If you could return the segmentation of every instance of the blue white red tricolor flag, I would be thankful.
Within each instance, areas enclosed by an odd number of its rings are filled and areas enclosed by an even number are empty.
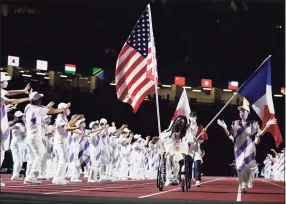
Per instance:
[[[117,62],[115,75],[116,91],[118,99],[126,103],[130,104],[133,108],[133,112],[136,112],[143,101],[147,96],[155,91],[155,84],[158,80],[157,67],[157,63],[155,46],[153,32],[150,5],[148,5],[139,19],[136,24],[124,45],[118,57]]]
[[[252,107],[258,115],[262,121],[262,130],[266,125],[266,124],[271,118],[275,118],[275,113],[272,95],[271,71],[271,63],[269,57],[254,74],[239,88],[238,93],[246,98],[252,105]],[[283,141],[282,136],[278,124],[269,127],[268,132],[270,132],[274,138],[276,146],[277,148]]]

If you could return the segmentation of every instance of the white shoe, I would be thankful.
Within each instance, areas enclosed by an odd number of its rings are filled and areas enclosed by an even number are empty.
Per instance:
[[[88,179],[88,181],[86,182],[91,183],[96,183],[98,182],[93,179]]]
[[[3,187],[7,184],[1,182],[1,187]]]
[[[197,180],[196,183],[196,187],[201,187],[201,185],[200,181]]]
[[[81,180],[77,178],[78,179],[71,179],[71,182],[74,183],[81,183],[83,181]]]
[[[46,178],[44,176],[40,175],[36,178],[39,180],[46,180]]]
[[[174,185],[178,185],[179,184],[179,180],[177,179],[173,179],[171,183]]]
[[[63,179],[55,179],[51,182],[54,184],[59,185],[65,185],[69,183],[67,180]]]
[[[253,183],[250,181],[248,184],[248,188],[253,188]]]
[[[20,175],[12,175],[11,180],[19,180],[17,181],[24,180],[18,176]]]
[[[166,180],[165,185],[166,186],[171,186],[172,184],[171,180]]]
[[[26,177],[24,181],[24,184],[41,184],[41,181],[37,180],[36,178],[32,178]]]
[[[247,187],[246,186],[242,186],[241,189],[241,193],[247,193]]]

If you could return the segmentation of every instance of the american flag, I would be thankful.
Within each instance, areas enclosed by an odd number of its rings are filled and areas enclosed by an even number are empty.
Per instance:
[[[115,76],[116,90],[118,99],[126,103],[130,104],[133,108],[134,114],[138,109],[140,105],[147,96],[155,91],[155,83],[158,79],[157,68],[157,64],[155,46],[153,34],[151,14],[150,5],[148,5],[139,19],[124,45],[121,51],[117,60],[116,71]]]

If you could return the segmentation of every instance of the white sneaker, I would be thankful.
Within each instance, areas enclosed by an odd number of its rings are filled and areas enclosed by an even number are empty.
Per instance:
[[[171,180],[166,180],[165,185],[166,186],[171,186],[172,184]]]
[[[44,176],[40,175],[36,178],[39,180],[46,180],[46,178]]]
[[[196,183],[196,187],[201,187],[201,185],[200,181],[197,180]]]
[[[171,183],[174,185],[178,185],[179,184],[179,180],[177,179],[173,179]]]
[[[54,184],[59,185],[65,185],[69,183],[67,180],[63,179],[55,179],[51,182]]]
[[[12,175],[11,180],[18,180],[19,181],[24,179],[22,178],[20,178],[19,175]]]
[[[86,182],[91,183],[96,183],[98,182],[93,179],[88,179],[88,181]]]
[[[83,181],[77,178],[75,179],[71,179],[71,182],[74,183],[81,183]]]
[[[7,184],[1,182],[1,187],[3,187]]]
[[[24,184],[39,184],[42,182],[36,179],[37,178],[32,178],[26,177],[24,181]]]
[[[241,193],[247,193],[247,187],[246,186],[242,186],[241,189]]]
[[[253,188],[253,182],[251,181],[249,181],[248,186],[248,188]]]

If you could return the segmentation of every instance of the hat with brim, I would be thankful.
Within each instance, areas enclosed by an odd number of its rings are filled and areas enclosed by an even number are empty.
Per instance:
[[[1,82],[6,81],[12,80],[11,79],[11,77],[6,75],[5,73],[1,72],[1,74],[0,78]]]
[[[86,118],[81,119],[76,122],[76,126],[79,126],[83,121],[84,123],[85,119]]]
[[[243,106],[239,106],[238,109],[240,111],[245,111],[245,110],[249,112],[250,112],[250,110],[249,105],[241,105]]]
[[[141,136],[140,134],[135,134],[134,137],[135,140],[137,140],[142,137]]]
[[[39,92],[32,92],[29,96],[29,100],[32,101],[36,101],[43,97],[45,95],[41,94],[37,93]]]
[[[94,121],[89,124],[89,128],[92,129],[95,124],[98,125],[98,122],[96,121]]]
[[[123,131],[124,133],[128,133],[132,131],[127,128],[124,128]]]
[[[21,111],[17,111],[14,113],[14,117],[20,117],[24,115]]]
[[[64,109],[68,107],[68,104],[66,103],[62,103],[64,102],[58,104],[58,109]]]

